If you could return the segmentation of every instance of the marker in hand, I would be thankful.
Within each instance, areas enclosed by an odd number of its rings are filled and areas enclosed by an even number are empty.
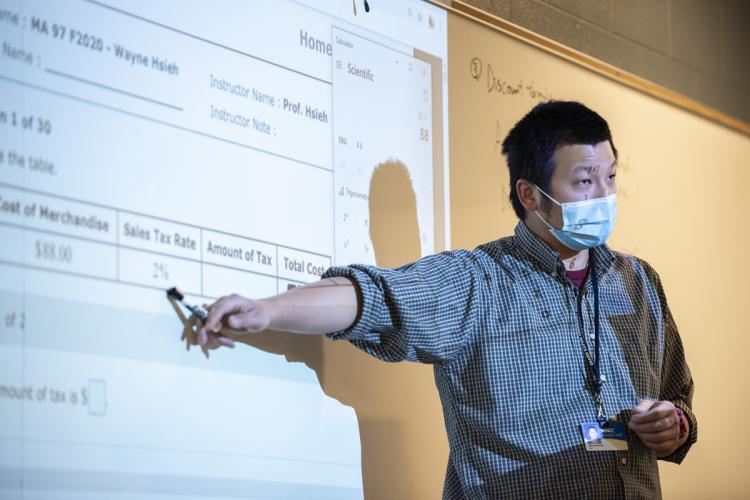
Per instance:
[[[192,313],[195,317],[203,321],[208,317],[208,312],[202,308],[188,303],[184,300],[184,296],[176,287],[172,287],[166,291],[167,297],[172,298],[176,300]]]
[[[234,340],[220,333],[221,326],[219,326],[210,333],[213,338],[197,339],[196,343],[200,344],[205,356],[209,357],[208,352],[209,348],[214,348],[219,346],[223,346],[233,348],[235,343]],[[166,291],[167,297],[178,302],[189,311],[195,317],[204,323],[209,315],[208,311],[201,307],[189,303],[184,300],[184,295],[175,286]],[[191,342],[188,338],[188,349]],[[215,342],[215,347],[212,346]]]

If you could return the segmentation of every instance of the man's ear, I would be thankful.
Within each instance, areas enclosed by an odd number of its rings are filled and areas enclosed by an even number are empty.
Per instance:
[[[539,202],[537,198],[538,194],[534,184],[524,179],[518,179],[515,185],[516,193],[520,202],[526,210],[528,212],[532,212],[539,209]]]

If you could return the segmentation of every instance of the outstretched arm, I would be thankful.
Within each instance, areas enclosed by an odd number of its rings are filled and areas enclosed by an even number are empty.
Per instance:
[[[258,300],[249,299],[235,294],[221,298],[209,307],[209,315],[205,322],[197,332],[197,342],[201,345],[210,348],[225,346],[232,347],[237,336],[269,330],[273,330],[304,334],[323,334],[345,329],[354,323],[357,317],[360,302],[358,289],[349,278],[333,277],[299,287],[276,296]]]

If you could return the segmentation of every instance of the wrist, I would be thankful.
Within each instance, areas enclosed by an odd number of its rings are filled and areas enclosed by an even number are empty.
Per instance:
[[[260,317],[264,319],[265,326],[264,330],[267,329],[273,329],[273,326],[276,320],[276,316],[275,312],[277,308],[274,306],[273,301],[275,297],[267,297],[269,298],[260,299],[256,301],[256,305],[260,310]]]

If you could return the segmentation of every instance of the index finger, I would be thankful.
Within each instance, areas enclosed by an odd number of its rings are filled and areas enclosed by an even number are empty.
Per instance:
[[[654,406],[655,400],[647,399],[641,399],[635,407],[632,408],[632,412],[635,414],[640,414],[644,413],[648,411]]]
[[[211,305],[208,315],[200,331],[204,332],[208,330],[213,331],[219,331],[223,317],[228,314],[232,314],[237,312],[241,312],[242,297],[238,295],[233,295],[220,299]]]
[[[637,414],[632,415],[630,420],[637,424],[643,424],[652,422],[666,418],[674,415],[674,409],[670,408],[657,408],[643,413]]]

